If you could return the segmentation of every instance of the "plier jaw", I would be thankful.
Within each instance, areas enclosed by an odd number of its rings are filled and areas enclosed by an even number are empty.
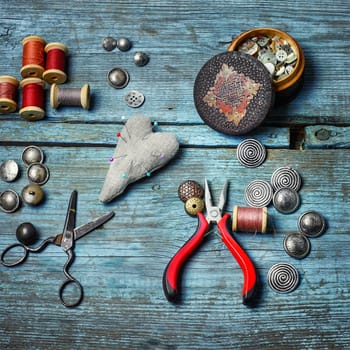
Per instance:
[[[205,179],[205,205],[207,214],[206,218],[207,218],[208,223],[218,223],[222,218],[222,212],[226,202],[228,183],[226,179],[222,190],[220,195],[219,202],[218,206],[214,206],[212,200],[211,194],[207,179]]]

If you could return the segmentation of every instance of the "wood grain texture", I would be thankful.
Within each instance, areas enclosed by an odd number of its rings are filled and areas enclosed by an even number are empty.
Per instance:
[[[62,1],[31,1],[3,0],[0,15],[0,74],[19,76],[22,50],[21,39],[30,34],[40,35],[48,41],[61,41],[69,47],[69,80],[66,87],[80,87],[88,81],[92,91],[92,106],[90,110],[68,107],[52,110],[46,97],[46,119],[32,123],[22,120],[17,113],[0,116],[0,161],[13,158],[20,165],[21,175],[13,184],[0,181],[0,192],[9,187],[19,192],[28,182],[20,155],[26,144],[39,144],[45,153],[45,164],[50,168],[50,180],[44,186],[46,201],[39,207],[23,206],[13,214],[0,213],[0,251],[15,241],[15,231],[20,222],[30,221],[39,229],[41,239],[62,231],[70,192],[78,189],[78,226],[112,209],[117,213],[113,219],[76,243],[76,259],[71,270],[84,287],[84,300],[79,307],[69,310],[60,304],[57,293],[63,278],[62,268],[66,258],[64,252],[57,246],[48,247],[42,254],[32,254],[23,265],[11,269],[0,265],[0,349],[158,349],[162,350],[231,349],[348,349],[350,342],[349,300],[350,294],[349,177],[350,151],[348,147],[350,66],[348,58],[349,4],[342,1],[296,1],[285,3],[270,1],[126,1],[72,1],[63,5]],[[201,66],[212,56],[225,50],[231,38],[244,30],[261,26],[277,27],[287,31],[299,41],[307,56],[304,87],[293,102],[274,109],[261,127],[249,135],[239,138],[222,135],[205,126],[195,111],[192,95],[193,82]],[[244,188],[253,179],[269,180],[274,170],[284,164],[296,168],[302,176],[301,205],[297,212],[289,215],[280,214],[272,207],[267,208],[275,230],[267,235],[234,234],[255,262],[261,282],[261,293],[257,307],[247,308],[241,303],[242,272],[214,231],[185,266],[182,278],[182,303],[174,305],[167,302],[162,292],[162,274],[170,258],[194,232],[198,221],[186,215],[177,194],[177,186],[185,179],[209,180],[215,201],[226,178],[230,183],[226,211],[230,213],[234,204],[244,205]],[[107,205],[99,203],[98,198],[116,141],[115,133],[122,128],[122,117],[128,118],[140,112],[159,122],[156,131],[175,132],[181,144],[178,154],[166,167],[131,185],[126,193]],[[312,252],[303,260],[293,260],[283,251],[283,239],[286,234],[297,230],[297,220],[302,211],[317,209],[327,220],[327,232],[320,237],[311,240]],[[268,287],[266,275],[270,267],[276,262],[289,262],[296,266],[301,276],[300,286],[291,294],[277,294]],[[236,145],[247,137],[255,137],[266,145],[268,153],[265,163],[257,169],[243,168],[236,158]],[[106,81],[107,71],[116,66],[126,67],[131,77],[129,86],[123,90],[113,90]],[[107,52],[102,49],[102,40],[106,35],[130,37],[134,46],[130,52]],[[124,93],[136,88],[145,94],[145,103],[139,110],[131,110],[123,101]],[[150,55],[149,65],[137,68],[132,61],[133,53],[141,49]],[[296,137],[303,147],[294,149]]]

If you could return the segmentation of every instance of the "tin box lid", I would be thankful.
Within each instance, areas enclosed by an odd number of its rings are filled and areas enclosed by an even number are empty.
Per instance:
[[[271,77],[269,73],[262,63],[249,55],[238,52],[224,52],[213,57],[205,63],[197,75],[194,86],[194,100],[197,111],[205,123],[210,127],[225,134],[234,135],[242,135],[249,132],[261,124],[267,115],[273,102],[274,95]]]

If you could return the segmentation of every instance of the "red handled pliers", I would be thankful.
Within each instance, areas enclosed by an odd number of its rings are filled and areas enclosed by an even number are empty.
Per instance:
[[[211,223],[216,223],[221,239],[230,251],[240,266],[243,272],[244,278],[242,293],[243,300],[243,304],[250,304],[257,292],[257,274],[253,263],[247,254],[242,248],[234,239],[227,228],[230,215],[226,213],[222,217],[222,212],[226,199],[228,184],[226,180],[220,196],[219,206],[213,206],[209,186],[207,180],[205,180],[205,204],[207,215],[206,217],[202,212],[197,213],[198,219],[198,227],[193,235],[180,249],[169,262],[163,274],[163,289],[166,297],[169,301],[174,302],[178,301],[179,295],[178,280],[178,276],[181,270],[182,266],[202,242],[209,229]]]

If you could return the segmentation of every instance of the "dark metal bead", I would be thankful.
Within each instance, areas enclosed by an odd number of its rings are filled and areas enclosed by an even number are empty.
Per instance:
[[[128,38],[122,37],[117,39],[117,47],[119,50],[124,52],[130,50],[131,46],[132,46],[131,42]]]
[[[324,233],[326,229],[326,224],[325,220],[321,214],[315,211],[308,211],[300,215],[298,221],[298,225],[299,231],[308,237],[312,238],[317,237]]]
[[[287,214],[295,212],[298,208],[300,204],[300,198],[298,192],[297,193],[294,189],[288,188],[282,188],[278,190],[274,193],[273,200],[273,204],[276,209],[280,212],[284,214]]]
[[[257,167],[261,165],[265,161],[266,157],[266,149],[262,143],[255,139],[246,139],[239,144],[237,148],[237,157],[239,161],[243,166],[248,167]]]
[[[16,230],[16,237],[19,242],[25,245],[31,245],[35,243],[38,239],[38,233],[34,225],[28,222],[26,222],[19,225]]]
[[[271,183],[274,190],[278,190],[278,189],[287,187],[293,189],[296,191],[300,190],[301,184],[301,178],[298,172],[294,169],[290,167],[280,167],[273,172],[271,179]]]
[[[149,61],[149,57],[146,53],[142,52],[136,52],[134,55],[134,63],[138,66],[145,66]]]
[[[0,164],[0,177],[3,181],[10,182],[14,181],[17,177],[19,173],[19,168],[17,163],[13,160],[7,160]]]
[[[204,191],[201,185],[197,182],[193,180],[186,180],[179,185],[178,190],[178,195],[181,201],[185,202],[189,199],[193,197],[202,198],[204,194]]]
[[[126,103],[129,107],[137,108],[141,106],[144,103],[145,99],[144,95],[140,92],[135,90],[132,90],[125,95],[124,99]]]
[[[129,82],[129,75],[127,71],[121,68],[117,67],[108,72],[108,76],[107,76],[109,84],[113,87],[117,89],[121,89],[125,87],[126,87]]]
[[[19,207],[20,203],[20,199],[18,195],[14,190],[9,189],[7,190],[6,190],[0,194],[0,209],[4,211],[4,212],[11,213],[16,211]]]
[[[27,169],[27,178],[28,178],[30,182],[40,185],[44,184],[48,181],[49,177],[49,171],[47,167],[43,164],[41,163],[32,163]]]
[[[102,46],[106,51],[110,51],[114,50],[117,46],[117,40],[112,37],[108,36],[103,39]]]
[[[299,273],[293,265],[286,263],[277,263],[269,269],[267,277],[269,285],[274,291],[281,293],[288,293],[296,289],[299,283]]]
[[[302,234],[298,233],[292,233],[287,235],[284,239],[283,245],[285,250],[288,255],[297,259],[301,259],[306,257],[309,254],[311,246],[308,238]]]
[[[185,209],[186,213],[192,216],[196,216],[198,213],[203,211],[204,209],[204,202],[201,198],[193,197],[191,198],[189,198],[185,203]]]
[[[45,197],[43,189],[39,185],[35,184],[29,184],[22,189],[21,195],[24,202],[29,205],[35,206],[41,203]]]
[[[44,160],[44,156],[43,152],[39,147],[32,145],[30,145],[23,150],[22,155],[22,161],[28,166],[33,163],[42,163]]]
[[[269,182],[262,180],[255,180],[251,182],[250,182],[246,188],[245,191],[245,198],[246,202],[249,206],[256,207],[265,207],[269,205],[272,199],[273,195],[273,191],[272,187]]]

